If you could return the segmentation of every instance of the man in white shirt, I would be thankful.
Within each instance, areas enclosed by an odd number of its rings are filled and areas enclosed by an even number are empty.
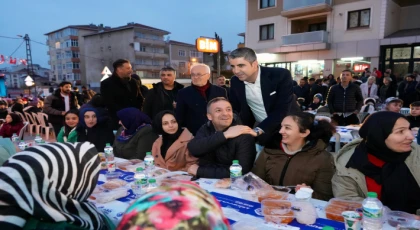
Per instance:
[[[282,68],[274,68],[262,67],[258,65],[256,53],[251,48],[243,47],[235,50],[230,53],[229,60],[232,70],[235,75],[231,80],[230,95],[229,99],[235,112],[239,115],[243,124],[251,127],[255,126],[254,135],[258,137],[258,142],[266,147],[273,148],[279,148],[279,137],[278,133],[281,122],[285,116],[289,113],[293,100],[293,89],[292,78],[289,70]]]

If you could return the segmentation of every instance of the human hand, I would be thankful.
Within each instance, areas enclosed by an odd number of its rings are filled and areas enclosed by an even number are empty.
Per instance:
[[[190,166],[187,170],[188,173],[193,175],[196,176],[199,166],[196,164],[194,164]]]
[[[223,133],[226,139],[234,138],[240,135],[245,134],[250,134],[254,136],[258,136],[256,134],[250,127],[242,125],[237,125],[231,127]]]
[[[63,112],[62,110],[61,115],[64,116],[66,112],[64,110]]]

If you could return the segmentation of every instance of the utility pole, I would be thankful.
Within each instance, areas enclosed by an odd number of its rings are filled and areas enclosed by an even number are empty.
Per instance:
[[[217,60],[217,74],[216,78],[218,78],[221,74],[221,62],[220,60],[221,56],[220,54],[221,50],[219,49]]]
[[[27,64],[27,73],[29,76],[34,75],[33,65],[32,61],[31,48],[30,43],[30,39],[28,34],[24,34],[26,35],[22,38],[25,40],[26,44],[26,48]]]

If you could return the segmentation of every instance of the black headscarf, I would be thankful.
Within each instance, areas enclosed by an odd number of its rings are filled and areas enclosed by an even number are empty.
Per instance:
[[[382,186],[381,195],[381,202],[393,210],[398,210],[413,213],[420,207],[420,188],[418,184],[405,163],[406,158],[411,154],[411,151],[407,152],[395,152],[387,147],[385,141],[392,132],[394,126],[397,120],[401,118],[406,119],[404,115],[398,113],[386,111],[371,114],[366,120],[359,131],[360,136],[364,139],[356,148],[352,156],[345,167],[349,168],[353,168],[358,170],[366,176],[375,180],[375,182]],[[385,162],[382,168],[376,166],[368,160],[368,153],[376,157]]]
[[[169,114],[173,115],[175,118],[175,113],[169,110],[165,110],[160,112],[154,117],[153,124],[152,123],[153,128],[157,134],[162,135],[162,141],[161,152],[162,158],[164,158],[165,160],[166,153],[169,148],[179,137],[183,131],[183,129],[182,128],[178,126],[178,128],[177,132],[173,134],[169,134],[164,131],[162,127],[162,119],[164,115]]]

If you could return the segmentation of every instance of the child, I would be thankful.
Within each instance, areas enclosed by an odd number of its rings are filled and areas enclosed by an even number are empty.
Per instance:
[[[362,107],[360,112],[371,114],[375,112],[375,108],[376,100],[373,98],[366,98],[364,101],[364,105]]]
[[[323,101],[323,97],[320,93],[316,93],[318,94],[315,94],[313,98],[313,102],[308,106],[308,110],[317,110]]]
[[[385,105],[384,109],[385,111],[389,111],[393,112],[400,113],[401,108],[403,104],[403,100],[400,99],[396,97],[390,97],[385,100]]]
[[[420,127],[420,101],[417,101],[410,104],[410,114],[411,115],[407,116],[408,121],[409,119],[410,125],[410,129],[416,127]]]
[[[69,110],[69,111],[65,113],[64,120],[65,118],[65,124],[61,129],[58,135],[57,136],[57,142],[63,143],[68,142],[73,143],[77,142],[77,133],[76,128],[79,121],[79,111],[77,110]]]

